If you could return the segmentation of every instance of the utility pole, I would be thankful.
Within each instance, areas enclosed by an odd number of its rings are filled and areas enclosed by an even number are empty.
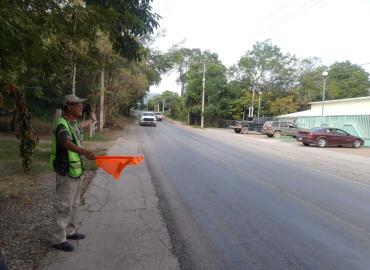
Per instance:
[[[205,101],[205,76],[206,70],[205,61],[203,64],[203,71],[202,88],[202,102],[201,119],[201,128],[204,128],[204,109],[205,103],[204,105]]]
[[[257,118],[258,116],[258,121],[259,123],[260,112],[261,98],[262,93],[260,90],[259,94],[259,98],[258,102],[259,100],[258,109],[258,115]]]
[[[163,99],[162,106],[162,113],[164,114],[165,100],[166,99]]]
[[[324,80],[323,82],[323,86],[322,103],[322,111],[321,115],[322,123],[324,122],[324,106],[325,100],[326,84],[326,79],[328,75],[328,72],[325,70],[322,74]]]
[[[73,66],[72,83],[72,94],[75,95],[76,93],[76,88],[75,90],[76,82],[76,63],[74,57],[74,53],[72,50],[72,60]],[[73,2],[73,6],[75,10],[74,9],[75,13],[74,23],[73,30],[73,38],[74,38],[77,28],[77,17],[78,15],[76,5],[77,7],[82,4],[80,3],[82,2],[78,1],[79,0]]]

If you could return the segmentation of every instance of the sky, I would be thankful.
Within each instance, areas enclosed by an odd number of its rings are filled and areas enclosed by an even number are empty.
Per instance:
[[[164,52],[174,44],[182,43],[182,47],[208,50],[218,54],[220,60],[228,67],[234,64],[258,41],[263,41],[270,39],[273,44],[281,48],[282,52],[293,54],[299,58],[314,57],[319,57],[324,65],[330,65],[335,62],[348,60],[352,63],[359,64],[370,73],[370,0],[226,0],[152,0],[153,11],[160,15],[160,31],[165,30],[166,35],[155,42],[155,47]],[[180,86],[176,84],[177,73],[162,76],[161,84],[150,88],[150,93],[160,93],[166,90],[180,92]]]

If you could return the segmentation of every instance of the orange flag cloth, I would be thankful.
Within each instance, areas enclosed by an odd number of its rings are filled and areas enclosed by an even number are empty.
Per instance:
[[[98,166],[110,174],[117,180],[119,180],[120,175],[124,168],[128,165],[137,165],[141,163],[144,159],[144,156],[96,156],[96,162],[97,166]]]

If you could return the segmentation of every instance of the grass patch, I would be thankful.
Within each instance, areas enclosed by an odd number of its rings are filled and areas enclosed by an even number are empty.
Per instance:
[[[21,158],[19,152],[18,140],[15,138],[7,138],[3,139],[0,139],[0,177],[6,177],[12,175],[24,175]],[[50,143],[43,142],[37,145],[34,151],[32,158],[32,167],[30,173],[31,175],[36,176],[46,171],[47,169],[47,164],[49,157],[50,147]]]
[[[98,133],[96,134],[92,137],[91,138],[87,135],[84,135],[84,141],[90,141],[95,142],[93,141],[100,142],[108,141],[111,139],[106,136],[102,134]]]
[[[32,164],[30,174],[25,174],[23,169],[22,162],[19,152],[19,141],[15,138],[8,137],[6,138],[0,138],[0,195],[5,193],[15,197],[37,183],[40,176],[48,171],[47,163],[48,163],[50,148],[50,143],[46,141],[43,141],[36,146],[32,159]]]
[[[279,141],[288,142],[297,142],[297,141],[294,137],[290,136],[280,136],[282,137],[278,138]]]
[[[6,138],[4,139],[0,139],[0,162],[3,163],[4,161],[15,160],[15,159],[19,158],[19,153],[18,142],[16,138],[12,139],[13,138]],[[1,170],[0,173],[1,175]]]

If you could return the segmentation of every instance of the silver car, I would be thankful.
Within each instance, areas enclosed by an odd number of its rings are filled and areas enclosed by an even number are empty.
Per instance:
[[[282,136],[290,136],[297,137],[299,130],[295,123],[288,121],[266,121],[262,129],[262,133],[267,135],[269,137],[273,137],[278,138]]]

